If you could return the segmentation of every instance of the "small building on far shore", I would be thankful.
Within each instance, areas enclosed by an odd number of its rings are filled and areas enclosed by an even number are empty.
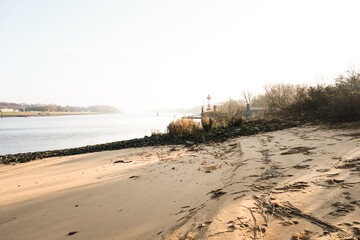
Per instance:
[[[259,112],[263,111],[263,108],[259,107],[254,107],[250,108],[250,104],[247,104],[246,106],[246,110],[244,111],[244,115],[247,119],[248,118],[259,113]]]

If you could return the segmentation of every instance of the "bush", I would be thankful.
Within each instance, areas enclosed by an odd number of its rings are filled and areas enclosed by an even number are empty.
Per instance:
[[[360,120],[360,108],[358,107],[360,103],[360,73],[353,70],[347,71],[345,75],[341,75],[335,79],[335,83],[331,85],[320,85],[309,87],[279,84],[266,88],[265,99],[265,105],[267,114],[272,117],[294,117],[311,120],[340,121],[353,121]]]
[[[170,136],[175,136],[179,137],[186,136],[202,131],[201,126],[199,122],[195,122],[194,120],[186,118],[182,118],[175,121],[172,121],[167,127],[167,131]]]
[[[300,100],[306,92],[306,86],[287,84],[275,84],[271,85],[265,86],[265,94],[263,97],[263,101],[265,109],[266,114],[272,117],[282,117],[289,114],[290,105],[291,106]]]
[[[211,130],[213,123],[213,122],[212,118],[209,118],[206,113],[204,116],[204,117],[201,118],[201,124],[203,128],[206,132]]]
[[[228,126],[241,126],[244,121],[244,118],[241,116],[240,116],[236,118],[232,121],[228,123]]]
[[[217,111],[209,115],[214,119],[215,125],[220,126],[228,126],[235,125],[240,122],[241,122],[243,118],[243,114],[246,108],[244,102],[240,100],[237,101],[232,99],[230,99],[226,102],[224,102],[217,106]]]

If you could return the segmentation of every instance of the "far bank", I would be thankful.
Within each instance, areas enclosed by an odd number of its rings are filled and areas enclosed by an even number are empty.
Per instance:
[[[90,115],[99,114],[103,114],[105,113],[93,112],[0,112],[0,116],[1,118],[14,117],[34,117],[53,116],[57,116],[76,115]]]

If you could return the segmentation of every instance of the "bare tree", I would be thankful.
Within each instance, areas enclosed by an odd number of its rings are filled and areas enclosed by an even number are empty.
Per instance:
[[[272,85],[269,85],[265,86],[265,90],[264,101],[266,110],[273,115],[276,115],[282,113],[286,113],[290,106],[297,100],[299,93],[303,92],[304,86],[288,84],[276,84]]]
[[[252,98],[252,93],[250,92],[246,92],[244,90],[242,94],[244,98],[246,103],[249,104],[250,104],[250,102]]]
[[[230,98],[228,101],[222,103],[217,107],[217,111],[213,116],[217,122],[226,125],[232,124],[233,123],[237,120],[241,118],[245,109],[244,102],[240,100],[234,100]]]

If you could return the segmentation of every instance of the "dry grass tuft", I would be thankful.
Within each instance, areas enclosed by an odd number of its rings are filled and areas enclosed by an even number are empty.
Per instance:
[[[185,118],[182,118],[175,121],[172,121],[167,127],[168,134],[172,136],[185,136],[199,132],[202,130],[201,126],[199,122],[195,122],[194,120]]]

